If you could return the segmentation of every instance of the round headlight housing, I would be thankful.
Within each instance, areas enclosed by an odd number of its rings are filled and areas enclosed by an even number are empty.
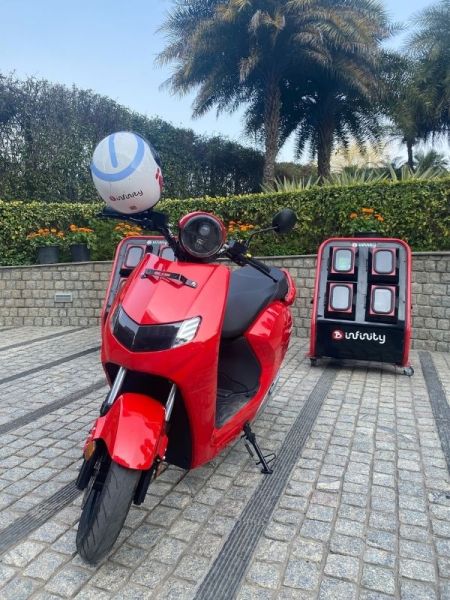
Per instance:
[[[195,212],[187,215],[180,220],[179,225],[179,242],[186,253],[198,259],[209,259],[217,255],[225,242],[226,238],[226,231],[224,225],[221,220],[211,214],[203,212]]]

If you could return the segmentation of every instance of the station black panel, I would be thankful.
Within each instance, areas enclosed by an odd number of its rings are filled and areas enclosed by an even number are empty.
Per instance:
[[[405,364],[405,358],[409,351],[410,325],[410,307],[406,307],[410,299],[410,252],[408,246],[399,240],[384,238],[373,239],[369,238],[337,238],[328,241],[322,245],[318,258],[317,283],[317,297],[314,302],[314,312],[312,320],[310,356],[316,358],[324,356],[338,358],[349,358],[387,362],[397,364]]]

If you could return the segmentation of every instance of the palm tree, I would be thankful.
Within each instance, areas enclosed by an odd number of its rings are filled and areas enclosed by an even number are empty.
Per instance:
[[[384,54],[382,69],[383,87],[382,105],[383,111],[391,121],[387,129],[391,137],[399,139],[406,145],[409,169],[415,171],[414,148],[420,141],[426,140],[431,126],[430,110],[419,88],[418,81],[418,62],[409,57],[393,52]]]
[[[275,159],[290,126],[290,116],[282,105],[286,91],[300,93],[306,80],[304,73],[318,71],[328,74],[333,81],[345,82],[369,96],[365,79],[368,65],[377,63],[378,43],[390,33],[384,11],[376,0],[176,0],[175,8],[169,15],[163,27],[168,39],[168,45],[158,58],[161,64],[175,64],[174,72],[166,84],[176,93],[185,93],[198,89],[193,108],[194,116],[199,116],[215,106],[218,111],[232,111],[245,102],[250,106],[247,114],[250,130],[259,130],[265,145],[264,182],[274,180]],[[326,162],[332,143],[329,126],[320,147],[325,154],[321,164]],[[300,86],[292,82],[292,76],[301,82]],[[332,136],[337,126],[331,123]],[[351,60],[356,55],[361,61]]]
[[[193,109],[193,117],[199,117],[215,106],[218,113],[237,109],[242,103],[249,102],[257,89],[266,96],[265,107],[266,151],[264,173],[264,179],[273,178],[275,158],[278,151],[278,133],[279,103],[278,82],[283,69],[283,64],[290,61],[287,42],[289,23],[286,19],[288,1],[249,2],[214,0],[176,0],[175,8],[168,16],[162,28],[167,35],[168,45],[158,58],[160,64],[175,63],[174,73],[166,83],[172,91],[183,94],[197,88]],[[266,10],[256,9],[255,4],[264,5]]]
[[[367,143],[375,144],[379,141],[382,131],[379,121],[379,114],[376,107],[374,90],[371,95],[362,93],[351,85],[326,71],[322,77],[312,81],[311,92],[302,98],[298,105],[296,113],[298,121],[296,129],[297,152],[300,156],[308,145],[312,155],[317,157],[317,168],[319,177],[325,179],[329,177],[331,168],[331,159],[333,148],[338,145],[347,149],[351,143],[356,143],[363,153]]]
[[[380,42],[392,33],[385,11],[381,5],[370,0],[322,0],[320,4],[332,13],[336,19],[340,19],[340,28],[330,29],[326,26],[321,49],[326,60],[305,63],[302,69],[295,68],[287,73],[281,87],[281,101],[280,138],[282,142],[295,130],[297,138],[297,152],[299,156],[309,146],[312,155],[317,157],[318,173],[323,180],[329,177],[332,151],[337,142],[346,147],[352,142],[356,142],[362,150],[368,142],[376,142],[381,135],[380,118],[380,72],[382,57]],[[247,113],[247,131],[253,132],[262,130],[262,102],[251,103]],[[318,26],[320,31],[324,23],[319,20]]]
[[[417,30],[410,39],[409,48],[413,56],[418,62],[418,72],[417,81],[418,87],[426,102],[431,106],[433,115],[433,124],[431,133],[440,133],[445,132],[450,133],[450,0],[442,0],[436,4],[422,11],[415,19]]]
[[[330,3],[338,13],[342,12],[346,20],[345,39],[338,44],[334,43],[329,47],[330,61],[311,75],[309,89],[302,98],[298,109],[297,143],[298,153],[302,152],[308,143],[318,162],[318,173],[321,178],[329,177],[332,150],[336,142],[345,147],[355,141],[363,151],[366,144],[377,142],[381,134],[381,129],[379,124],[380,70],[383,55],[381,51],[380,42],[390,36],[393,30],[390,26],[386,12],[380,3],[369,0],[331,0]]]
[[[438,173],[444,174],[448,172],[449,162],[445,155],[432,148],[426,151],[420,151],[415,154],[415,167],[418,172],[431,171]]]

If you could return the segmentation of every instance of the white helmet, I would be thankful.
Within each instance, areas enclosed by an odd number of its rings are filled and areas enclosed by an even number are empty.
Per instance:
[[[117,212],[128,214],[142,212],[155,206],[160,199],[163,186],[163,178],[157,154],[143,138],[132,132],[118,132],[105,137],[95,148],[91,165],[91,172],[96,189],[104,201]]]

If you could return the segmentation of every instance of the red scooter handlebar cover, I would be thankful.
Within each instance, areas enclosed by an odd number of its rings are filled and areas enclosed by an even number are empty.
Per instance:
[[[164,458],[167,445],[167,437],[165,433],[165,410],[161,403],[146,395],[134,393],[124,393],[118,397],[106,415],[97,419],[90,438],[95,440],[102,439],[112,460],[125,467],[132,469],[146,470],[150,468],[157,456]]]

